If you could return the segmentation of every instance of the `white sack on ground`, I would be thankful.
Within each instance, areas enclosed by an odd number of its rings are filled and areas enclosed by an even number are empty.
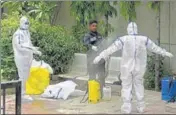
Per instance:
[[[75,87],[78,85],[73,82],[74,81],[69,80],[67,81],[61,82],[57,84],[53,85],[49,85],[41,96],[42,97],[46,98],[50,98],[61,99],[59,98],[66,100],[70,95],[72,93],[75,91]]]

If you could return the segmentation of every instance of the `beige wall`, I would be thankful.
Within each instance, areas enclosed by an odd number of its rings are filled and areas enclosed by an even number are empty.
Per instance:
[[[171,65],[171,66],[174,70],[176,73],[176,50],[174,50],[176,47],[176,22],[175,24],[176,16],[176,2],[171,2],[170,9],[170,18],[169,15],[169,2],[165,2],[162,4],[161,13],[161,46],[169,51],[171,51],[175,56],[173,59],[169,60],[169,58],[165,58],[166,62],[172,62]],[[137,18],[136,23],[138,24],[139,34],[146,35],[153,40],[156,40],[157,38],[157,30],[156,25],[157,27],[156,16],[156,12],[155,12],[147,7],[147,5],[144,1],[140,6],[138,6],[136,10],[137,12]],[[119,17],[110,18],[109,22],[111,23],[115,30],[115,31],[110,34],[110,38],[114,39],[117,37],[115,36],[120,36],[126,34],[126,29],[127,23],[122,16],[117,16]],[[61,15],[58,20],[58,23],[67,27],[71,27],[75,22],[73,17],[71,16],[70,15],[69,2],[65,2],[63,6],[62,5]],[[117,55],[120,55],[120,53],[117,53]],[[117,8],[118,11],[118,6],[116,6]],[[168,44],[172,43],[171,44],[171,45]],[[170,27],[169,25],[170,22]],[[170,45],[170,49],[169,47]]]
[[[59,24],[68,28],[71,28],[73,24],[74,26],[75,22],[74,18],[71,14],[70,10],[70,6],[71,2],[69,1],[64,1],[61,6],[61,7],[57,21],[57,24]]]

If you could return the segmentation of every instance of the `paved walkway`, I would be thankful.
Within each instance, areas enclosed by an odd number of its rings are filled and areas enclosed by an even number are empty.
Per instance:
[[[120,88],[117,86],[113,86],[112,89],[112,96],[113,94],[111,101],[101,101],[100,103],[96,104],[80,103],[80,101],[82,98],[82,96],[76,97],[73,96],[69,98],[69,99],[65,101],[60,99],[59,100],[47,99],[40,98],[40,96],[33,96],[35,100],[33,102],[23,103],[22,108],[22,113],[25,114],[88,114],[86,113],[93,114],[120,114],[120,107],[122,103],[120,96],[118,96],[118,92],[120,92]],[[145,92],[146,107],[145,114],[172,114],[176,113],[176,106],[174,109],[174,107],[176,104],[167,104],[161,100],[160,92],[148,91]],[[14,113],[14,96],[8,96],[7,99],[6,108],[6,113],[10,114]],[[133,103],[133,107],[132,114],[137,113],[135,106],[136,102],[134,98]]]

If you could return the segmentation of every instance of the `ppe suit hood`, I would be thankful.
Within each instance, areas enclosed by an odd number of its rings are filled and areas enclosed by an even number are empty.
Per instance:
[[[131,22],[128,24],[127,31],[128,35],[134,35],[138,34],[137,25],[135,22]]]
[[[29,19],[28,21],[27,17],[23,16],[20,20],[20,29],[28,30],[29,26]]]

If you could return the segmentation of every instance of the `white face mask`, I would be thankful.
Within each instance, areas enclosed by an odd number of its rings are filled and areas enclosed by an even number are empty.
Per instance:
[[[29,19],[28,21],[27,17],[23,16],[20,20],[20,27],[21,29],[28,30],[29,26]]]

